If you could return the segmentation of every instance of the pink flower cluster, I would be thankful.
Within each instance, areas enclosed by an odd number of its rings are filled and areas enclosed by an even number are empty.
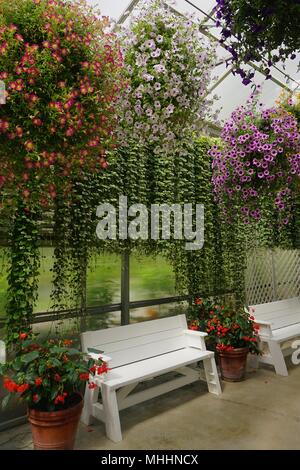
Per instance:
[[[210,154],[213,158],[213,185],[217,201],[223,208],[229,218],[237,214],[237,209],[245,223],[261,219],[261,207],[262,197],[266,196],[272,199],[275,211],[278,211],[279,219],[282,224],[288,224],[293,197],[293,182],[300,178],[300,135],[295,117],[282,108],[258,109],[256,99],[252,96],[247,106],[243,106],[235,110],[230,119],[225,125],[222,132],[222,144],[211,149]]]
[[[123,61],[118,40],[113,33],[106,31],[108,20],[103,18],[97,18],[94,11],[82,1],[73,3],[66,0],[25,0],[19,8],[32,8],[30,31],[39,30],[39,35],[28,35],[28,24],[24,21],[20,12],[11,11],[11,18],[4,17],[0,31],[0,80],[4,81],[6,92],[6,105],[0,107],[0,187],[12,182],[27,199],[33,192],[29,186],[39,178],[40,201],[44,202],[55,198],[57,192],[55,188],[56,181],[75,172],[80,176],[85,171],[100,171],[107,166],[105,155],[108,149],[114,147],[114,130],[116,123],[115,103],[123,87],[122,67]],[[55,189],[48,191],[49,184],[53,185]],[[9,24],[13,19],[16,24]]]

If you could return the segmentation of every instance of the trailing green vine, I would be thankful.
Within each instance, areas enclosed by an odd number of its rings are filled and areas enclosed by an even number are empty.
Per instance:
[[[212,174],[211,159],[208,154],[209,149],[216,143],[215,139],[204,137],[199,138],[194,137],[185,148],[187,155],[183,152],[177,171],[175,196],[177,201],[203,205],[205,221],[204,232],[204,244],[201,250],[185,251],[182,243],[177,243],[175,250],[171,246],[168,255],[172,261],[176,277],[177,291],[182,292],[188,292],[191,296],[200,293],[205,296],[211,295],[217,297],[222,293],[232,291],[235,295],[237,303],[242,303],[244,296],[244,274],[246,266],[244,236],[238,225],[228,226],[214,200],[211,178]],[[185,171],[181,171],[183,167]]]
[[[32,207],[29,211],[21,196],[20,195],[17,199],[15,212],[10,235],[10,249],[8,253],[9,266],[8,279],[7,306],[7,319],[6,323],[7,341],[9,345],[18,339],[20,330],[25,332],[30,330],[33,316],[33,309],[35,301],[37,297],[37,293],[40,258],[38,242],[39,240],[39,232],[37,226],[37,220],[40,215],[38,210]]]

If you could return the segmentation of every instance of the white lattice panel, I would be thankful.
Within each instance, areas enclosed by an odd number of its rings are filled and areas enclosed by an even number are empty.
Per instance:
[[[246,275],[246,302],[250,305],[268,302],[300,296],[300,252],[297,250],[269,250],[262,249],[253,251],[249,254]]]

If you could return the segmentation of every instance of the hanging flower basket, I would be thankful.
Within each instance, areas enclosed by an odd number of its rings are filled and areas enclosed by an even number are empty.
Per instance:
[[[262,215],[262,207],[265,197],[270,201],[274,211],[277,215],[279,226],[288,225],[293,207],[295,186],[299,180],[300,172],[300,135],[296,118],[282,107],[263,109],[258,105],[257,98],[252,96],[247,105],[237,108],[224,126],[222,133],[222,145],[213,147],[210,152],[213,159],[213,184],[217,202],[222,208],[229,221],[238,216],[247,224],[259,221]]]

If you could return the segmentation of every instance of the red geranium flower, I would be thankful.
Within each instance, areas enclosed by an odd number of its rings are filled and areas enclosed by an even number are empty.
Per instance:
[[[231,351],[234,350],[234,347],[229,345],[219,344],[217,344],[216,349],[221,352]]]
[[[8,378],[5,378],[3,384],[6,389],[11,393],[17,392],[18,390],[18,386],[15,382]]]
[[[58,405],[56,404],[62,403],[62,405],[65,401],[65,397],[68,395],[65,393],[64,394],[58,395],[57,396],[54,401],[55,404]]]
[[[79,377],[81,379],[79,380],[85,381],[89,379],[89,374],[87,373],[81,373]]]
[[[110,370],[105,362],[104,364],[103,362],[102,366],[98,367],[97,370],[97,374],[100,375],[104,373],[106,373]]]
[[[29,387],[29,384],[25,383],[23,384],[19,386],[18,385],[17,392],[21,394],[25,392]]]

